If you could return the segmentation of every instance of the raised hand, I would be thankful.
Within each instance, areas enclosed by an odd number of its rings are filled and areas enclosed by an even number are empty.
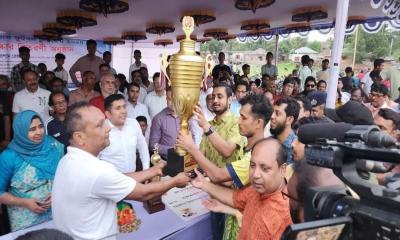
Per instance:
[[[196,146],[190,133],[189,134],[185,134],[181,131],[180,131],[176,141],[176,145],[183,148],[184,149],[189,152],[191,152],[191,149],[196,148]]]
[[[210,126],[207,120],[206,119],[202,109],[200,105],[198,103],[195,107],[193,114],[196,118],[198,122],[200,127],[206,132]]]
[[[208,182],[206,178],[196,169],[194,169],[194,170],[197,175],[197,177],[191,181],[191,183],[194,187],[204,190],[204,185]]]

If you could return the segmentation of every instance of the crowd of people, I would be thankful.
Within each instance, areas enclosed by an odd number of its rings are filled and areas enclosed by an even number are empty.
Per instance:
[[[87,40],[87,55],[78,59],[68,71],[63,66],[66,56],[60,53],[55,55],[56,68],[49,72],[44,64],[35,65],[30,62],[29,47],[19,47],[21,62],[12,68],[11,76],[0,75],[0,203],[6,207],[12,232],[54,219],[57,229],[70,235],[75,239],[114,239],[118,231],[116,209],[116,203],[124,199],[143,201],[159,196],[174,187],[182,187],[189,183],[210,194],[211,198],[202,203],[211,211],[211,227],[214,239],[278,239],[289,224],[304,222],[304,192],[306,188],[316,186],[343,185],[331,170],[309,165],[304,159],[305,145],[297,137],[298,130],[305,124],[344,122],[359,125],[377,125],[381,130],[398,139],[400,126],[399,101],[390,98],[390,82],[382,78],[383,59],[376,59],[372,71],[355,77],[351,67],[345,68],[345,76],[338,78],[336,109],[326,108],[329,67],[329,60],[323,60],[320,72],[313,69],[314,60],[306,55],[301,58],[302,66],[280,81],[277,66],[272,64],[273,54],[268,51],[265,65],[261,67],[262,79],[251,79],[249,64],[242,65],[243,75],[233,73],[231,67],[225,63],[225,55],[221,52],[218,56],[219,63],[213,68],[212,75],[206,81],[207,88],[199,89],[200,99],[189,122],[190,134],[180,132],[179,118],[173,106],[173,94],[168,85],[162,83],[160,73],[156,72],[150,81],[146,64],[141,61],[141,51],[134,50],[135,62],[130,66],[128,78],[111,67],[111,52],[104,52],[102,58],[96,56],[96,40]],[[151,167],[150,154],[156,149],[164,160],[168,161],[168,150],[177,146],[181,147],[191,154],[208,179],[196,170],[197,177],[191,180],[184,172],[163,181],[147,183],[155,176],[161,176],[165,162]],[[376,176],[377,183],[384,184],[389,176],[400,171],[395,167],[391,173]],[[77,88],[71,91],[66,87],[69,76]]]

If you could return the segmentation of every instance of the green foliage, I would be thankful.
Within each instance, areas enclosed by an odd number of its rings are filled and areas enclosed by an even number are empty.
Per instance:
[[[311,41],[313,42],[308,42],[306,46],[315,51],[319,53],[320,51],[321,53],[321,42],[317,41]]]

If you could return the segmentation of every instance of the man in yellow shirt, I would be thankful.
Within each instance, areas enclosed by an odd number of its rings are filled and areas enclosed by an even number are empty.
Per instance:
[[[263,133],[265,125],[268,123],[272,114],[272,107],[264,95],[260,94],[260,95],[251,94],[241,99],[240,103],[242,106],[240,110],[240,117],[238,122],[240,135],[247,138],[247,145],[239,149],[239,153],[234,161],[223,166],[220,166],[200,151],[196,147],[191,137],[186,135],[180,134],[177,140],[178,145],[182,146],[190,153],[200,166],[214,183],[221,183],[233,180],[235,187],[241,188],[249,183],[249,168],[251,155],[250,151],[255,143],[264,137]],[[230,234],[225,231],[224,239],[229,239]],[[225,225],[225,229],[229,224],[227,219]],[[198,119],[202,119],[201,115]]]

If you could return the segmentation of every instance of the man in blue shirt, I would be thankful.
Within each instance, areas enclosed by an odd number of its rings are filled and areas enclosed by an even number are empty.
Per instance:
[[[50,94],[49,101],[49,106],[52,108],[53,112],[52,116],[46,121],[47,134],[53,137],[63,144],[64,144],[64,148],[65,152],[68,145],[69,145],[68,138],[66,135],[65,130],[64,122],[68,106],[68,99],[65,94],[61,91],[56,91]]]
[[[287,164],[291,164],[293,162],[292,149],[292,143],[297,137],[294,132],[292,128],[294,124],[297,120],[299,114],[300,106],[296,99],[292,97],[284,97],[276,101],[274,105],[274,109],[273,113],[271,117],[271,126],[270,131],[274,138],[275,138],[281,142],[288,154],[287,157]]]

